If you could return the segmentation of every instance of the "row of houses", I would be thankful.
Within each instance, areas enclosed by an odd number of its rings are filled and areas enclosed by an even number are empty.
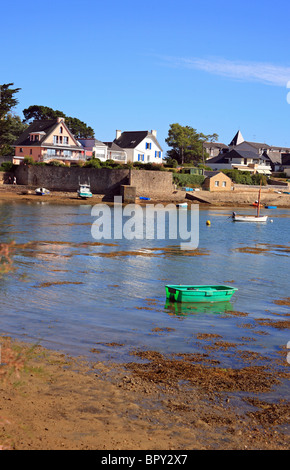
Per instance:
[[[157,131],[116,131],[115,139],[110,142],[103,142],[96,139],[76,139],[67,126],[64,118],[60,117],[54,120],[46,120],[34,121],[17,140],[14,145],[15,153],[13,160],[15,164],[21,163],[27,155],[35,161],[41,161],[48,162],[52,160],[57,160],[67,164],[74,162],[87,160],[93,157],[98,158],[102,161],[111,160],[120,163],[136,162],[161,164],[163,160],[163,150],[157,139]],[[208,142],[203,145],[207,155],[206,165],[214,171],[225,169],[236,169],[269,175],[273,172],[283,171],[290,175],[290,148],[271,146],[265,143],[260,143],[245,141],[240,131],[238,131],[229,145],[213,142]]]
[[[90,159],[94,156],[102,161],[113,160],[119,163],[136,162],[161,164],[163,160],[163,151],[157,139],[157,134],[156,130],[146,131],[129,131],[123,132],[117,129],[115,139],[111,142],[102,142],[96,139],[76,139],[67,126],[64,118],[58,118],[54,120],[46,120],[34,121],[17,140],[14,145],[15,149],[15,154],[13,160],[14,164],[19,164],[28,156],[37,162],[48,162],[52,160],[56,160],[68,164],[73,162],[84,161]]]
[[[240,131],[238,131],[232,140],[229,145],[213,142],[205,143],[204,147],[207,154],[206,165],[214,170],[231,169],[237,169],[254,173],[258,172],[263,174],[270,175],[274,172],[278,172],[283,171],[290,175],[290,148],[271,146],[265,143],[260,143],[245,141]]]

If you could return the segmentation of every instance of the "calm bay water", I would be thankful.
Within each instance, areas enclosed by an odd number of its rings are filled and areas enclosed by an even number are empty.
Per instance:
[[[67,352],[95,359],[133,360],[129,353],[135,349],[148,349],[166,353],[185,353],[204,352],[205,342],[198,341],[198,334],[205,333],[220,335],[222,341],[232,342],[234,347],[226,352],[217,350],[214,354],[222,359],[224,366],[239,364],[239,351],[255,351],[265,356],[286,360],[289,330],[261,324],[260,319],[278,321],[289,320],[289,305],[275,302],[289,297],[289,273],[290,247],[289,243],[290,209],[268,210],[269,220],[266,224],[233,223],[229,217],[233,208],[201,209],[199,215],[199,245],[197,251],[183,252],[175,240],[108,240],[97,243],[91,235],[91,226],[95,219],[91,214],[92,205],[61,205],[46,203],[13,203],[0,204],[1,242],[14,240],[16,244],[13,260],[15,271],[0,278],[1,305],[0,314],[0,331],[16,338],[23,339]],[[228,284],[238,288],[230,303],[213,307],[167,304],[164,285],[169,284]],[[254,208],[241,211],[245,213],[254,213]],[[207,220],[211,222],[210,226],[205,225]]]

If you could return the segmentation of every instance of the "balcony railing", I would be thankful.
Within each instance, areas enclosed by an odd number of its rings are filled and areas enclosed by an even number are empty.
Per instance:
[[[84,161],[86,160],[85,155],[81,154],[75,154],[71,155],[59,154],[55,155],[46,153],[42,155],[42,161],[55,160],[61,160],[74,161],[79,160]]]
[[[110,159],[115,161],[119,161],[125,163],[127,162],[127,156],[126,154],[116,153],[111,152],[107,157],[107,159]]]

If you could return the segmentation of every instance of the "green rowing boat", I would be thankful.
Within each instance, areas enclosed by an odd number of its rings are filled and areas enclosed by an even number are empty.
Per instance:
[[[173,301],[180,302],[222,302],[230,300],[232,296],[238,289],[236,288],[224,285],[165,285],[166,293],[166,298]]]

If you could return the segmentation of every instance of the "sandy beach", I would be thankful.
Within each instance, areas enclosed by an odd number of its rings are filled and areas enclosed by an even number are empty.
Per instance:
[[[218,192],[200,191],[187,193],[181,190],[176,190],[166,196],[163,194],[158,198],[150,198],[150,201],[143,201],[136,197],[136,203],[142,204],[155,203],[161,203],[165,204],[172,203],[188,202],[188,204],[198,204],[206,207],[210,206],[229,207],[254,207],[253,204],[257,198],[258,190],[257,186],[257,193],[254,191],[237,190],[225,192],[222,191]],[[86,199],[82,199],[78,197],[77,192],[71,192],[51,191],[49,195],[41,196],[35,194],[34,189],[27,186],[13,185],[0,185],[0,201],[10,201],[47,202],[59,204],[87,204],[108,203],[113,202],[113,198],[107,198],[102,194],[93,194],[92,198]],[[273,205],[279,208],[290,208],[290,195],[282,192],[279,194],[270,189],[262,191],[261,198],[261,204],[266,205]]]
[[[60,352],[48,350],[40,346],[17,342],[3,336],[1,340],[2,363],[0,389],[0,444],[2,449],[11,450],[237,450],[287,450],[290,442],[287,426],[289,422],[289,406],[288,402],[270,403],[263,400],[263,394],[277,384],[287,374],[249,364],[244,368],[236,370],[226,370],[214,366],[214,361],[208,357],[200,355],[173,355],[167,358],[153,351],[138,351],[132,353],[132,363],[123,364],[97,361],[89,364],[85,359],[69,357]]]

